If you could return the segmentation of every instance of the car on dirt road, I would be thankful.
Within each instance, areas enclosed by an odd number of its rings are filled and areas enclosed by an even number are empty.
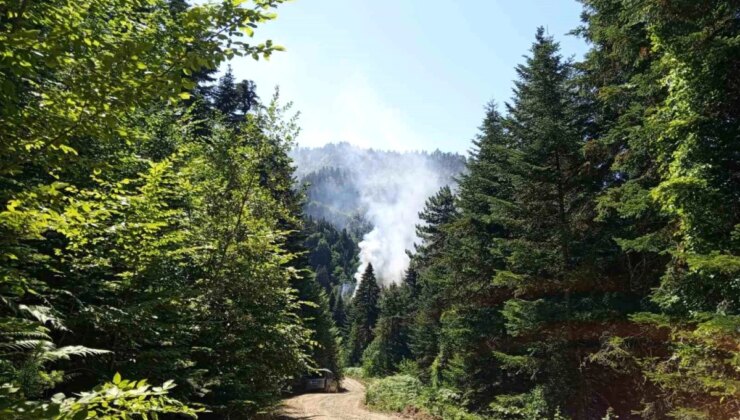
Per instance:
[[[331,393],[338,392],[339,388],[339,382],[335,375],[331,370],[322,368],[317,370],[314,374],[301,378],[301,387],[303,392],[327,392]]]

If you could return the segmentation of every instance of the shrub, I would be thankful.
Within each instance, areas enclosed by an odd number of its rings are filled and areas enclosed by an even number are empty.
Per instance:
[[[410,406],[417,406],[416,403],[421,394],[422,384],[418,379],[405,375],[396,375],[377,380],[368,387],[366,395],[366,401],[369,406],[382,410],[391,411],[402,411]]]
[[[60,393],[51,400],[60,405],[60,414],[59,419],[82,419],[95,418],[118,419],[142,418],[158,419],[160,414],[178,414],[197,419],[197,413],[205,410],[201,409],[194,409],[167,395],[175,386],[174,382],[170,380],[158,387],[153,387],[144,380],[136,381],[123,380],[120,375],[116,374],[111,382],[106,383],[88,392],[83,392],[76,398],[66,398]]]
[[[366,376],[364,369],[361,367],[347,367],[343,369],[343,376],[344,376],[357,379],[364,379]]]
[[[538,387],[528,393],[505,395],[499,395],[494,402],[490,404],[489,408],[493,414],[497,419],[509,420],[541,418],[547,418],[555,420],[561,420],[565,419],[557,409],[553,414],[549,411],[542,387]]]
[[[415,378],[419,378],[423,375],[423,371],[415,361],[410,359],[403,359],[398,365],[398,373],[402,375],[407,375]]]
[[[75,397],[66,397],[62,394],[55,395],[49,402],[29,401],[19,392],[20,388],[7,384],[0,385],[0,418],[16,420],[79,420],[97,418],[113,420],[126,419],[158,419],[160,414],[175,414],[197,419],[197,413],[205,410],[201,408],[191,408],[167,395],[175,386],[173,381],[168,381],[159,387],[153,387],[144,380],[136,381],[122,380],[119,374],[116,374],[112,381],[104,384],[88,392],[83,392]]]
[[[450,389],[425,387],[417,378],[409,375],[400,374],[376,380],[368,386],[366,397],[366,404],[376,409],[387,411],[420,413],[430,418],[438,418],[448,420],[480,420],[485,418],[469,412],[462,407],[460,395]],[[407,365],[407,370],[411,367]]]

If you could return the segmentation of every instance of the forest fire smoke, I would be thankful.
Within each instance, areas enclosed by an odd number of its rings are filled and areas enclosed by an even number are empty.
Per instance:
[[[318,186],[311,192],[313,200],[322,204],[321,210],[333,209],[315,216],[329,221],[340,228],[348,227],[347,213],[359,212],[372,228],[363,237],[359,245],[360,266],[354,277],[359,281],[368,264],[372,263],[379,283],[386,285],[400,282],[409,263],[409,258],[405,250],[412,250],[416,239],[415,229],[419,221],[418,213],[423,209],[426,199],[435,194],[442,186],[454,184],[454,178],[464,170],[464,158],[460,155],[438,152],[399,152],[365,149],[346,143],[324,145],[320,148],[299,148],[293,151],[292,157],[296,163],[298,179],[331,167],[339,171],[327,178],[316,179]]]
[[[402,162],[396,167],[377,168],[370,176],[359,178],[362,201],[367,210],[366,216],[374,227],[371,232],[367,233],[359,244],[360,250],[360,266],[354,277],[359,281],[368,263],[372,263],[378,280],[381,284],[399,283],[410,262],[406,250],[412,249],[416,238],[415,227],[419,222],[418,214],[423,208],[426,199],[450,181],[440,175],[440,171],[435,171],[424,156],[406,155]]]

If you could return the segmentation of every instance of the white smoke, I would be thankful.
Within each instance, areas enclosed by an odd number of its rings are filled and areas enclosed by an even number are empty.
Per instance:
[[[404,155],[404,159],[392,167],[387,166],[377,167],[376,172],[357,179],[360,185],[361,199],[367,210],[366,216],[374,227],[371,232],[367,233],[359,244],[361,263],[355,276],[358,283],[368,264],[372,262],[377,280],[383,284],[400,283],[410,261],[406,251],[412,249],[417,239],[414,227],[420,222],[418,214],[423,208],[427,198],[434,194],[449,181],[431,168],[427,159],[420,155]]]
[[[417,152],[393,152],[364,149],[345,143],[326,145],[320,148],[299,148],[293,151],[292,156],[297,165],[297,174],[299,178],[322,168],[331,167],[346,170],[352,187],[351,191],[322,197],[323,202],[333,208],[345,210],[360,207],[362,212],[373,228],[360,242],[360,265],[354,277],[358,284],[368,264],[372,262],[376,277],[381,284],[387,285],[401,282],[410,260],[405,250],[412,250],[417,239],[415,229],[420,222],[418,214],[423,208],[427,199],[444,186],[454,184],[454,179],[464,168],[464,159],[460,156],[445,155],[440,152],[427,153]]]

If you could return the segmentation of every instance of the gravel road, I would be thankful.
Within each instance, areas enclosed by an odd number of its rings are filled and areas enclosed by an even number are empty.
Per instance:
[[[363,385],[357,381],[349,378],[344,378],[341,386],[346,390],[338,393],[317,393],[305,394],[293,397],[284,401],[284,407],[282,414],[282,419],[341,420],[392,420],[401,419],[403,417],[368,411],[364,405],[365,389]]]

